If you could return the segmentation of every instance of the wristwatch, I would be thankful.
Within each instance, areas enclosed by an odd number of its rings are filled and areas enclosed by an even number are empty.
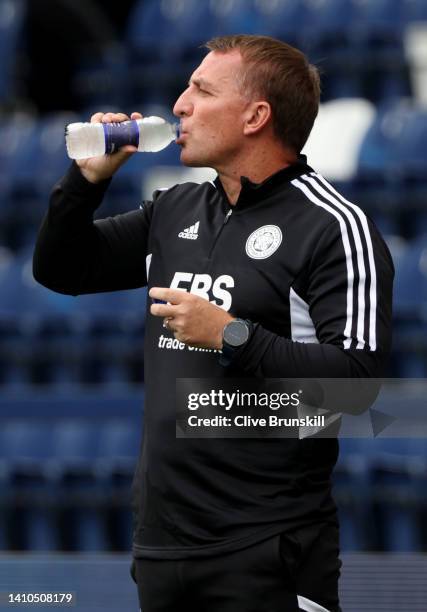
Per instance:
[[[227,366],[231,363],[234,353],[248,341],[252,334],[254,329],[253,323],[249,320],[245,320],[240,318],[236,318],[226,324],[223,330],[223,343],[222,352],[219,361],[222,366]]]

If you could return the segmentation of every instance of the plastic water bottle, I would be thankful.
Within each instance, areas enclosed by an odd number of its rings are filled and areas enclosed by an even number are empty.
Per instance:
[[[66,126],[65,135],[68,156],[72,159],[84,159],[113,153],[125,145],[133,145],[141,152],[156,152],[161,150],[177,138],[178,124],[172,124],[159,117],[151,116],[142,119],[132,120],[116,123],[73,123]]]

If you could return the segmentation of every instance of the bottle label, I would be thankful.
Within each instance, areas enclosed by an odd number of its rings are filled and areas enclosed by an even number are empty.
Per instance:
[[[132,145],[138,148],[139,142],[139,128],[136,120],[133,120],[120,123],[103,123],[105,142],[105,154],[112,154],[125,145]]]

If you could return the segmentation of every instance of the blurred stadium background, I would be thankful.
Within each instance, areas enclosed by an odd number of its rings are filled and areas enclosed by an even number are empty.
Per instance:
[[[322,109],[306,150],[310,163],[374,219],[389,244],[396,266],[394,341],[388,377],[425,378],[427,371],[427,0],[125,0],[120,1],[70,0],[0,0],[0,546],[0,607],[9,607],[3,595],[8,591],[70,590],[77,593],[77,610],[138,609],[128,570],[131,540],[130,485],[139,444],[144,391],[142,350],[145,296],[144,290],[74,298],[54,294],[35,284],[30,267],[35,234],[46,209],[50,188],[68,167],[64,144],[64,126],[72,121],[86,120],[97,110],[133,111],[170,117],[172,104],[203,55],[200,45],[214,35],[240,32],[272,35],[304,49],[323,74]],[[427,440],[343,440],[334,490],[341,514],[344,573],[342,584],[343,609],[347,612],[427,610],[427,493]],[[179,167],[179,149],[172,145],[159,154],[135,155],[115,178],[99,214],[104,216],[135,208],[155,187],[206,175]]]

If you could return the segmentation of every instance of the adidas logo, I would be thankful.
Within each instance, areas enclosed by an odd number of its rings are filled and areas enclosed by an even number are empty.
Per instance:
[[[179,238],[189,239],[192,240],[196,240],[198,237],[199,221],[193,225],[188,228],[186,228],[181,232],[178,235]]]

